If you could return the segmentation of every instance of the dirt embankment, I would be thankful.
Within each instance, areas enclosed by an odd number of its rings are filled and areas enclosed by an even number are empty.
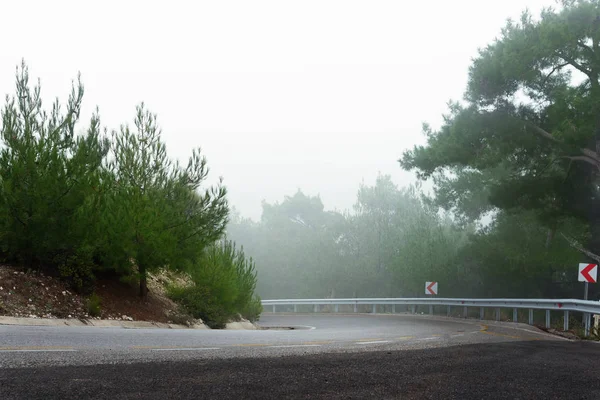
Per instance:
[[[29,271],[12,266],[0,265],[0,315],[18,317],[41,318],[69,318],[148,321],[168,323],[191,324],[200,322],[187,316],[180,307],[166,296],[165,287],[172,282],[185,283],[185,278],[165,273],[150,277],[149,282],[150,293],[147,300],[143,301],[139,298],[136,287],[119,281],[103,279],[98,280],[95,293],[100,299],[100,315],[92,316],[88,307],[88,297],[79,295],[72,290],[61,280],[36,271]]]

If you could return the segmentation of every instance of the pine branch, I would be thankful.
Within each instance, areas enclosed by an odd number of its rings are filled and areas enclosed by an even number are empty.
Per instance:
[[[543,78],[541,85],[544,86],[545,86],[550,77],[557,71],[569,65],[568,61],[567,63],[566,61],[565,63],[557,65]]]
[[[563,142],[557,139],[551,134],[535,124],[530,122],[526,122],[526,124],[533,129],[536,133],[544,138],[553,142],[557,144],[564,144]],[[579,148],[583,155],[594,161],[596,164],[600,166],[600,158],[596,152],[586,148]]]
[[[595,54],[592,48],[587,45],[581,40],[581,39],[577,41],[577,45],[588,53],[592,58],[592,60],[595,56]]]
[[[567,236],[563,233],[561,233],[561,235],[567,242],[570,246],[594,260],[600,263],[600,256],[584,248],[579,242],[574,239]]]
[[[583,161],[588,163],[595,167],[600,171],[600,164],[596,161],[589,157],[582,155],[580,156],[566,156],[562,158],[564,158],[575,161]]]
[[[586,68],[581,64],[574,59],[559,52],[556,55],[564,60],[569,64],[578,70],[586,75],[590,78],[591,78],[591,76],[592,72]]]

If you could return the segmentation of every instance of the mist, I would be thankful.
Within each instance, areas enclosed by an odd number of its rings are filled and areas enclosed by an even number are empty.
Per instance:
[[[524,7],[521,1],[494,2],[466,1],[403,5],[399,2],[313,1],[291,4],[274,1],[170,3],[154,2],[104,2],[91,21],[77,2],[25,2],[3,5],[2,15],[19,14],[29,9],[39,10],[29,22],[32,28],[8,43],[0,58],[0,87],[5,94],[13,91],[14,66],[25,60],[32,76],[41,78],[45,106],[58,96],[64,99],[67,88],[80,71],[85,90],[81,121],[88,120],[98,106],[101,125],[110,131],[132,120],[136,106],[142,102],[158,117],[161,136],[171,158],[185,163],[193,148],[200,148],[210,170],[203,189],[224,180],[230,214],[225,236],[256,263],[258,295],[264,298],[301,297],[379,297],[422,296],[425,281],[439,281],[444,296],[547,296],[569,293],[570,287],[550,285],[577,256],[565,241],[549,252],[546,243],[548,223],[528,208],[505,209],[490,201],[489,179],[510,176],[503,166],[473,172],[448,163],[443,174],[433,174],[415,152],[449,122],[448,115],[457,112],[447,102],[462,99],[469,76],[468,70],[479,50],[495,40],[508,18],[518,18]],[[565,231],[584,239],[588,232],[576,221],[559,222]],[[5,38],[19,30],[18,19],[5,19],[1,26]],[[552,1],[527,1],[527,6],[534,14]],[[529,287],[540,281],[551,282],[533,293]],[[534,256],[536,268],[529,268],[531,260],[520,256],[524,252]],[[427,135],[422,134],[424,121],[431,127]],[[508,260],[510,269],[499,266]]]
[[[208,159],[213,183],[222,176],[229,191],[229,200],[244,216],[260,220],[262,200],[274,202],[299,189],[322,198],[327,209],[350,210],[361,181],[373,185],[379,172],[390,175],[402,187],[414,182],[413,174],[402,171],[396,162],[403,150],[423,141],[421,122],[440,124],[448,99],[459,99],[466,83],[466,71],[478,48],[494,40],[507,17],[517,17],[525,6],[522,1],[489,2],[467,1],[404,4],[394,1],[306,1],[297,4],[275,1],[166,2],[152,1],[104,2],[91,12],[77,1],[30,1],[6,2],[0,6],[0,29],[7,40],[0,58],[0,93],[13,93],[15,67],[24,57],[33,78],[40,77],[47,105],[57,96],[64,98],[72,80],[81,72],[86,91],[81,120],[87,120],[98,105],[103,125],[113,128],[132,120],[136,105],[143,100],[151,111],[157,114],[170,155],[185,161],[193,148],[201,146]],[[525,4],[533,10],[554,2],[534,0]],[[28,29],[23,32],[20,19],[9,16],[28,14]]]

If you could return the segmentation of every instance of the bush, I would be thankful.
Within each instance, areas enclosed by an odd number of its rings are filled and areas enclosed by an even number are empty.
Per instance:
[[[101,313],[101,298],[96,294],[94,293],[89,297],[87,306],[89,315],[95,317],[99,317]]]
[[[199,260],[191,266],[189,273],[194,284],[188,287],[171,286],[167,292],[171,298],[181,304],[196,318],[200,318],[212,328],[223,328],[226,323],[241,315],[250,320],[257,320],[262,310],[259,299],[254,297],[254,290],[256,286],[256,274],[253,259],[247,259],[242,250],[236,249],[232,241],[224,241],[213,245],[205,250]]]
[[[85,294],[89,294],[94,291],[95,281],[95,277],[93,273],[94,268],[94,264],[90,255],[83,251],[76,254],[58,257],[55,257],[55,262],[57,262],[60,277],[68,283],[72,289],[79,293]]]
[[[260,297],[255,296],[246,306],[241,313],[242,317],[252,322],[258,321],[263,311],[263,308]]]
[[[195,286],[185,288],[173,286],[168,289],[168,294],[170,298],[179,303],[196,319],[202,319],[205,324],[214,329],[223,329],[232,316],[230,312],[219,301],[217,297],[212,294],[209,288],[195,285]]]

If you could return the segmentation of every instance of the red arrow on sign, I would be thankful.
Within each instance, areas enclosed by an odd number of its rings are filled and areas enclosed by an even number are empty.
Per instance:
[[[594,283],[597,281],[590,275],[589,274],[595,267],[596,269],[596,264],[588,264],[586,267],[581,270],[581,275],[585,278],[587,282]]]
[[[436,294],[433,290],[432,288],[436,285],[436,282],[432,282],[427,286],[427,290],[431,293],[430,294],[434,295]]]

